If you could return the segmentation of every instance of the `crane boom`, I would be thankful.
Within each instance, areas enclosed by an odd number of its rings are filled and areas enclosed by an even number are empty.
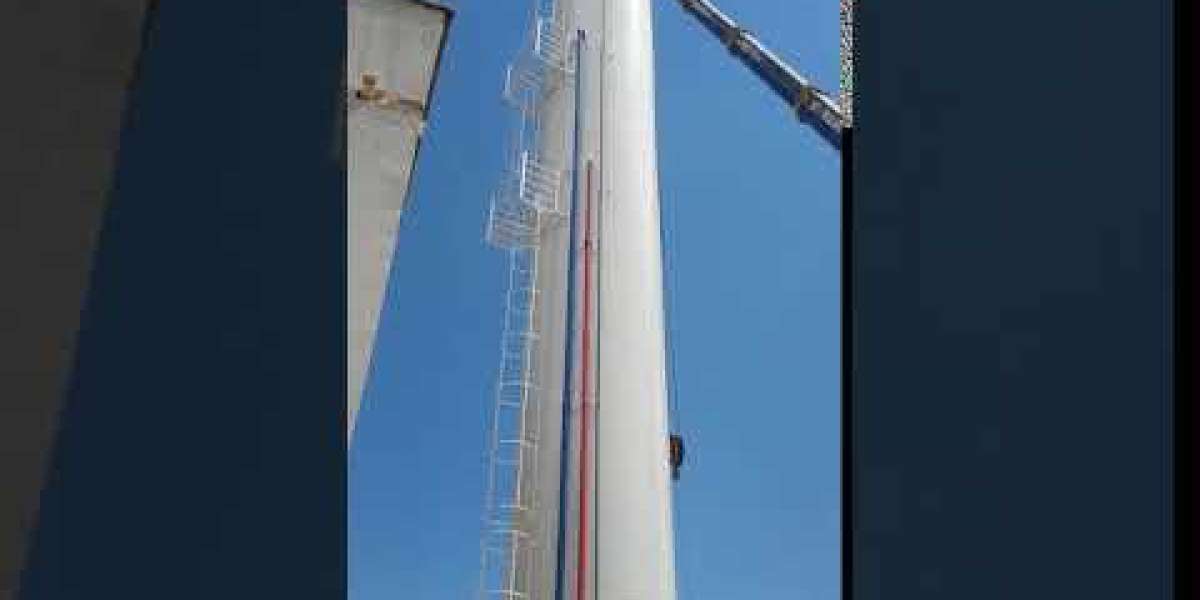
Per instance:
[[[735,57],[741,61],[794,109],[799,119],[812,127],[836,149],[840,150],[843,129],[847,127],[847,123],[838,104],[770,51],[753,36],[707,0],[677,0],[682,7],[698,19],[702,25],[721,40]]]

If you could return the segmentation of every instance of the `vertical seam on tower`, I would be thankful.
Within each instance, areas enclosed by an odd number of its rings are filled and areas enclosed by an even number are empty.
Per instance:
[[[598,117],[599,173],[597,240],[596,264],[597,292],[596,322],[597,326],[596,359],[597,378],[595,400],[595,423],[596,431],[594,467],[596,489],[600,488],[599,449],[599,413],[601,389],[602,341],[603,337],[600,332],[603,307],[601,300],[603,285],[603,253],[601,245],[604,239],[604,210],[607,206],[606,198],[607,182],[605,154],[605,110],[608,39],[608,0],[602,0],[601,13],[601,28],[599,81],[598,85],[601,105]],[[601,534],[599,515],[599,495],[597,495],[596,507],[594,519],[596,525],[593,540],[594,548],[593,569],[599,574],[599,546],[598,541]],[[593,600],[600,600],[599,576],[595,576]]]
[[[591,364],[591,332],[590,321],[591,289],[591,210],[592,188],[592,162],[587,163],[584,209],[584,223],[582,257],[583,274],[581,325],[582,330],[581,341],[580,421],[579,474],[579,520],[577,568],[576,577],[576,600],[585,600],[587,584],[588,532],[588,495],[590,491],[588,484],[589,436],[589,391]]]

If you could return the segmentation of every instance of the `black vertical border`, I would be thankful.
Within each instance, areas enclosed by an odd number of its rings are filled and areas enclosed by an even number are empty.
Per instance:
[[[1192,259],[1193,194],[1179,158],[1194,131],[1183,41],[1194,24],[1184,3],[984,3],[967,10],[962,3],[937,1],[914,7],[865,2],[856,13],[856,165],[843,164],[843,177],[856,170],[857,189],[843,191],[843,379],[844,458],[843,517],[844,597],[998,598],[1017,591],[1065,597],[1193,597],[1187,558],[1193,540],[1194,400]],[[969,248],[977,270],[995,271],[991,282],[936,252],[938,246]],[[1002,297],[953,290],[954,277],[965,274],[967,283],[1001,291]],[[911,356],[925,357],[962,370],[939,374]],[[1130,91],[1127,103],[1100,99],[1102,89]],[[1011,206],[985,194],[995,188],[1019,194]],[[973,191],[984,192],[977,207],[959,204]],[[914,403],[919,419],[896,409],[897,402]],[[853,564],[855,553],[870,560],[871,574]],[[993,245],[1000,259],[981,254],[981,243]],[[887,263],[861,269],[855,282],[853,264]],[[1166,64],[1172,31],[1174,64]]]
[[[854,530],[853,426],[854,311],[853,258],[853,159],[854,137],[852,128],[845,128],[842,134],[841,167],[842,193],[841,238],[841,407],[841,554],[842,598],[849,599],[854,598],[852,573]]]
[[[346,305],[345,174],[330,155],[329,129],[337,122],[346,37],[345,2],[296,3],[285,0],[215,0],[205,3],[152,3],[142,33],[143,45],[124,112],[117,163],[80,322],[78,346],[59,421],[58,432],[18,597],[24,600],[68,598],[346,598]]]
[[[1200,372],[1196,367],[1194,351],[1198,329],[1193,312],[1196,300],[1194,290],[1196,271],[1194,237],[1198,224],[1195,218],[1195,190],[1193,181],[1186,174],[1188,165],[1180,157],[1188,157],[1196,131],[1195,119],[1190,109],[1194,107],[1195,97],[1191,82],[1194,47],[1189,48],[1186,42],[1195,25],[1192,2],[1174,2],[1174,82],[1174,172],[1175,178],[1174,229],[1175,271],[1174,308],[1175,330],[1174,344],[1175,402],[1173,411],[1175,460],[1174,475],[1175,500],[1173,514],[1175,525],[1173,568],[1179,598],[1196,598],[1196,569],[1180,565],[1179,557],[1194,556],[1197,534],[1200,530],[1195,517],[1197,447],[1193,438],[1200,429],[1195,410],[1197,382]]]

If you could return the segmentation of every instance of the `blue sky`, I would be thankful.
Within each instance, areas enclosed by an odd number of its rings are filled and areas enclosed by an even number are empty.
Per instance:
[[[678,584],[681,599],[838,598],[840,573],[840,282],[840,162],[837,154],[793,118],[785,105],[671,0],[655,0],[658,138],[661,195],[668,229],[680,419],[688,444],[688,463],[675,489]],[[483,501],[485,432],[498,362],[506,257],[482,242],[489,193],[501,174],[505,137],[514,117],[500,100],[504,67],[518,47],[530,6],[526,0],[458,2],[429,127],[413,181],[412,200],[403,224],[370,377],[350,456],[349,543],[350,593],[353,600],[473,598],[478,575],[480,520]],[[822,88],[836,93],[838,66],[837,0],[724,0],[721,7]]]

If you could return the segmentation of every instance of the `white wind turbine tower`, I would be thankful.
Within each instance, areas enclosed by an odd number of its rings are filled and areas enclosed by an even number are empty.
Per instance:
[[[579,600],[598,597],[674,600],[675,582],[668,445],[667,386],[655,128],[651,0],[560,0],[536,3],[527,48],[509,70],[506,94],[520,117],[509,173],[493,200],[488,240],[511,251],[510,281],[491,457],[481,593],[485,598]]]

